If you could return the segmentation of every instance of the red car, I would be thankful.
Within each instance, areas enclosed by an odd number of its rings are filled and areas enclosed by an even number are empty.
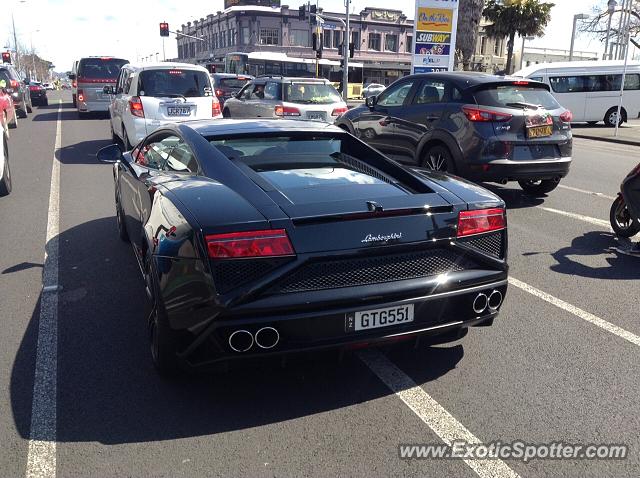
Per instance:
[[[6,93],[6,88],[0,84],[0,120],[3,128],[17,128],[17,116],[13,101],[10,94]]]

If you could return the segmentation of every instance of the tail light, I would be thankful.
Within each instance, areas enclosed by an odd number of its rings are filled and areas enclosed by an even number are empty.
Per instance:
[[[219,100],[215,97],[213,97],[212,100],[212,117],[217,117],[221,115],[221,109]]]
[[[77,83],[74,79],[74,81],[72,81],[72,86],[73,88],[77,88]]]
[[[486,209],[467,211],[462,211],[459,213],[458,222],[457,237],[461,237],[504,229],[506,226],[506,219],[505,210],[501,208],[493,208],[491,209]]]
[[[465,106],[462,108],[464,113],[469,120],[473,122],[503,122],[508,121],[512,118],[512,114],[498,112],[480,108],[476,107]]]
[[[286,106],[281,105],[277,105],[274,110],[276,116],[300,116],[300,112],[297,108]]]
[[[347,112],[349,108],[345,107],[338,107],[333,110],[331,114],[333,116],[339,116]]]
[[[15,80],[10,80],[10,87],[14,89],[18,89],[19,87],[19,81]]]
[[[77,100],[80,102],[84,102],[85,100],[84,94],[82,89],[78,89],[80,90],[77,90]]]
[[[133,115],[137,117],[143,118],[145,117],[144,112],[144,108],[141,100],[139,96],[135,96],[130,99],[129,104],[130,111]]]
[[[215,89],[215,94],[218,98],[219,97],[224,95],[224,91],[220,89]]]
[[[295,254],[294,250],[285,229],[276,229],[272,230],[264,230],[208,235],[205,238],[210,259],[216,259],[258,257],[264,257],[285,256]]]
[[[529,85],[529,81],[523,80],[517,80],[519,81],[515,81],[511,84],[518,86],[525,86]]]
[[[29,87],[30,91],[37,91],[41,88],[35,85],[30,85]]]
[[[570,123],[572,121],[573,117],[572,112],[569,110],[565,110],[560,116],[561,121],[562,121],[566,123]]]

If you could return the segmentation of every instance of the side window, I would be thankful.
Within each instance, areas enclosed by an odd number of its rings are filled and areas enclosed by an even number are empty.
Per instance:
[[[133,74],[129,74],[125,81],[124,82],[123,92],[124,94],[128,94],[130,93],[130,89],[133,77]]]
[[[253,84],[249,83],[242,89],[239,95],[240,98],[243,99],[248,100],[250,97],[251,93],[253,90]]]
[[[580,76],[563,76],[561,77],[550,77],[549,80],[552,90],[556,93],[562,93],[585,92],[585,84],[584,77]]]
[[[443,101],[445,88],[445,83],[442,81],[428,79],[423,81],[422,85],[419,88],[414,100],[414,104],[428,104],[439,103]]]
[[[396,106],[402,106],[410,91],[415,81],[406,81],[391,86],[381,93],[380,98],[377,103],[378,105],[387,107]]]
[[[264,89],[264,99],[273,100],[279,100],[281,95],[280,95],[282,84],[275,82],[267,82]]]
[[[165,169],[165,165],[174,146],[178,144],[179,138],[172,135],[161,137],[157,136],[150,140],[148,140],[138,149],[134,150],[134,154],[135,162],[142,166],[153,169]]]
[[[463,95],[461,91],[456,87],[452,85],[451,87],[450,98],[451,96],[451,101],[456,102],[462,102],[463,100]]]
[[[116,86],[116,94],[121,94],[123,90],[123,86],[124,82],[123,79],[125,74],[125,70],[123,69],[122,69],[119,74]]]
[[[250,95],[249,99],[254,100],[263,99],[265,95],[264,92],[265,88],[265,84],[255,84],[253,90]]]
[[[167,160],[163,169],[167,171],[190,173],[198,173],[198,164],[194,154],[189,146],[180,139],[169,154]]]
[[[533,76],[531,77],[528,78],[534,81],[544,82],[543,77],[541,76]]]

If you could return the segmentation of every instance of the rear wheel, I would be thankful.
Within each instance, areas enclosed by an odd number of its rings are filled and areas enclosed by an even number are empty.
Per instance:
[[[436,145],[429,147],[423,155],[422,164],[423,167],[432,170],[453,173],[455,173],[455,167],[452,156],[448,148],[442,145]]]
[[[32,108],[32,104],[28,104],[27,106],[26,104],[26,109],[27,113],[32,113],[33,109]]]
[[[2,178],[0,181],[0,196],[7,196],[11,192],[12,188],[11,177],[9,165],[8,148],[5,142],[4,155],[4,162]]]
[[[362,131],[362,137],[369,140],[373,139],[377,136],[376,135],[375,131],[371,128],[367,128]]]
[[[229,110],[226,108],[224,108],[222,114],[224,118],[230,118],[231,116]]]
[[[118,195],[116,193],[116,215],[118,231],[120,239],[124,242],[129,242],[129,238],[126,226],[124,214],[122,208],[118,199]]]
[[[519,181],[519,184],[525,193],[535,196],[543,195],[556,189],[559,184],[560,180],[558,179],[548,179],[546,180],[525,180]]]
[[[75,93],[73,96],[72,94],[72,105],[75,109],[77,106],[77,101]]]
[[[611,226],[616,235],[627,238],[634,236],[640,231],[640,223],[632,217],[628,208],[623,198],[619,195],[614,201],[610,210],[610,220]]]
[[[131,151],[133,149],[128,138],[128,134],[124,126],[125,125],[122,125],[122,129],[123,135],[122,141],[123,143],[125,152]]]
[[[621,118],[618,118],[617,111],[617,107],[611,107],[606,113],[604,119],[605,124],[610,127],[615,127],[617,122],[619,126],[624,122],[626,122],[626,111],[621,107],[621,115],[620,113]]]

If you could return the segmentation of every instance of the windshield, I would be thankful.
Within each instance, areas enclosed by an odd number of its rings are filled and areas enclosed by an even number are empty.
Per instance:
[[[113,58],[87,58],[80,60],[78,68],[78,77],[82,78],[97,79],[111,79],[116,80],[122,66],[128,63],[128,60]]]
[[[332,85],[321,83],[311,83],[296,82],[285,85],[284,91],[285,93],[284,101],[293,103],[310,104],[329,104],[342,102],[342,98]]]
[[[201,97],[210,95],[211,89],[208,73],[196,70],[168,69],[162,69],[158,70],[146,70],[140,73],[138,88],[139,96],[150,96],[154,97],[167,96]]]
[[[520,108],[540,106],[546,109],[556,109],[561,107],[553,96],[544,87],[537,87],[518,85],[501,85],[482,89],[474,93],[475,100],[479,105],[512,108]]]

